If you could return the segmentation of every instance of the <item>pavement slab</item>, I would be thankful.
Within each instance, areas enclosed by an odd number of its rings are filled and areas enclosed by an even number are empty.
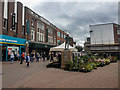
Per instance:
[[[96,70],[91,71],[93,72],[87,72],[89,73],[66,71],[61,69],[51,68],[46,68],[46,65],[49,63],[47,62],[35,62],[31,64],[30,68],[26,68],[24,64],[22,65],[18,65],[18,63],[16,63],[12,66],[13,65],[6,64],[3,67],[3,72],[6,74],[3,74],[3,87],[16,88],[118,88],[118,63],[112,63],[109,65],[102,67],[100,67]],[[12,68],[14,67],[15,70],[11,70],[10,68]],[[12,77],[11,75],[15,75],[17,77]],[[9,72],[5,71],[4,70],[9,70]],[[9,85],[8,83],[8,79],[10,83]],[[10,77],[6,77],[9,76],[10,74]],[[13,78],[10,78],[11,77]]]

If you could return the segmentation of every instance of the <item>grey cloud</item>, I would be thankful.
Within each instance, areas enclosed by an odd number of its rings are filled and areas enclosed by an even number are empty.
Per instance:
[[[68,30],[69,30],[75,39],[76,42],[77,40],[77,43],[83,44],[83,42],[87,33],[88,36],[89,32],[89,25],[104,23],[108,23],[112,22],[117,23],[117,14],[118,16],[117,11],[118,13],[117,7],[118,9],[118,3],[114,2],[106,2],[102,3],[86,2],[87,3],[79,2],[72,2],[67,3],[63,2],[49,2],[45,3],[41,3],[37,6],[33,7],[34,10],[41,15],[42,15],[59,28],[63,30],[67,29]]]

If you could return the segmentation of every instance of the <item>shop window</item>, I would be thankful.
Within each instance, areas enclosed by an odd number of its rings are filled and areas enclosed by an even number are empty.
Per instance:
[[[32,17],[31,24],[33,27],[34,25],[34,19]]]
[[[57,45],[60,45],[60,40],[57,40]]]
[[[66,37],[65,33],[64,35],[64,39]]]
[[[42,42],[44,42],[44,34],[42,34]]]
[[[63,39],[64,37],[63,32],[61,35]]]
[[[33,30],[31,30],[31,41],[34,41],[35,39],[35,31]]]
[[[37,32],[37,42],[39,42],[39,32]]]
[[[42,22],[38,21],[37,24],[37,28],[41,30],[44,30],[44,24]]]
[[[3,28],[6,29],[7,27],[7,19],[4,19],[3,22]]]
[[[57,36],[60,37],[60,33],[61,32],[57,31]]]
[[[117,30],[117,34],[120,34],[120,30]]]
[[[44,24],[42,22],[42,26],[41,30],[44,30]]]
[[[49,28],[48,31],[49,34],[52,34],[53,33],[52,28]]]
[[[54,45],[56,45],[56,37],[54,35]]]

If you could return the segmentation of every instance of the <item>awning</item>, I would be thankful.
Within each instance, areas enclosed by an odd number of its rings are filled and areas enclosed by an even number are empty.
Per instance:
[[[58,46],[51,48],[50,47],[50,51],[63,51],[65,48],[65,41],[64,43]],[[69,50],[75,52],[79,51],[75,48],[69,45]]]
[[[42,44],[42,43],[30,42],[29,47],[32,48],[39,48],[37,49],[42,48],[50,49],[52,47],[56,47],[54,45]]]

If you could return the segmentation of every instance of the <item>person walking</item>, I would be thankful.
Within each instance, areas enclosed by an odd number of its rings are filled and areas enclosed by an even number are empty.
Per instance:
[[[16,58],[19,62],[20,58],[19,51],[16,56]]]
[[[29,53],[26,57],[26,66],[29,67],[30,65],[30,58]]]
[[[11,60],[11,65],[13,63],[14,59],[14,53],[12,52],[10,56]]]
[[[47,57],[47,60],[51,59],[50,58],[50,51]]]
[[[14,55],[14,59],[16,62],[17,58],[17,54],[18,52],[16,48],[15,50]]]
[[[34,55],[33,51],[32,53],[31,51],[31,63],[33,63]]]
[[[36,53],[34,49],[33,51],[33,55],[34,53],[33,60],[33,62],[36,58]]]
[[[39,62],[40,55],[37,51],[36,58],[36,62]]]
[[[53,57],[54,57],[53,53],[51,53],[51,57],[50,62],[53,61]]]
[[[42,56],[43,58],[43,62],[45,62],[45,51]]]
[[[61,53],[59,53],[58,56],[59,63],[61,66]]]
[[[24,51],[21,57],[22,57],[20,60],[20,64],[22,64],[25,59],[25,54]]]

